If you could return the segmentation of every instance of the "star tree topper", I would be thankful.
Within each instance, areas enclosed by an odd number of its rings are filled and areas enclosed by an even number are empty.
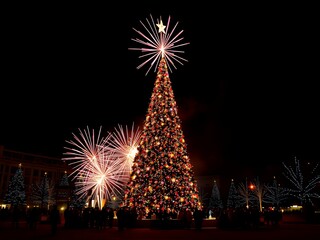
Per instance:
[[[161,59],[164,58],[171,73],[172,71],[172,67],[177,68],[175,64],[176,62],[183,65],[183,61],[187,63],[187,60],[179,55],[185,52],[177,49],[181,47],[189,44],[189,42],[185,43],[182,42],[184,38],[180,35],[183,33],[183,30],[177,31],[178,22],[170,29],[170,15],[168,18],[166,25],[164,25],[161,19],[155,22],[151,14],[150,15],[150,19],[146,18],[146,24],[141,21],[140,22],[143,27],[144,32],[133,28],[134,31],[138,33],[140,38],[135,38],[131,40],[144,46],[141,47],[133,48],[129,48],[129,50],[137,50],[143,53],[138,57],[146,59],[136,68],[139,69],[148,64],[150,65],[146,73],[146,76],[153,66],[155,73]]]
[[[165,35],[165,31],[164,30],[166,26],[164,26],[162,20],[160,20],[160,24],[157,24],[157,25],[159,29],[158,33],[159,31],[159,33],[163,32]]]

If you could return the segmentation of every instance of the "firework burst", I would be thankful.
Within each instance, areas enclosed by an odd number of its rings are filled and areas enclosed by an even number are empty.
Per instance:
[[[110,133],[107,146],[106,145],[106,150],[112,153],[112,156],[115,157],[120,164],[119,167],[121,168],[118,170],[123,172],[123,175],[127,176],[127,180],[129,180],[130,175],[135,155],[138,151],[137,148],[140,140],[141,132],[137,126],[136,130],[133,123],[130,131],[126,125],[124,129],[124,127],[118,124],[118,128],[114,127],[114,132]]]
[[[73,179],[77,188],[77,192],[76,193],[80,198],[85,197],[92,200],[101,208],[103,207],[105,201],[110,200],[112,196],[120,196],[126,183],[126,178],[122,171],[119,171],[121,162],[117,161],[117,158],[113,156],[111,152],[106,151],[106,145],[111,136],[110,134],[105,138],[101,137],[101,126],[97,135],[96,136],[93,129],[91,134],[88,126],[87,129],[82,132],[79,128],[80,136],[73,134],[74,140],[65,141],[73,147],[64,147],[68,150],[63,154],[67,156],[61,159],[69,161],[75,171],[69,175],[73,175]]]
[[[146,73],[146,76],[151,69],[154,65],[154,71],[156,71],[159,62],[161,58],[165,58],[169,69],[172,73],[172,67],[176,68],[175,62],[184,65],[182,63],[188,61],[178,55],[185,52],[181,50],[177,50],[178,48],[188,44],[182,42],[184,38],[180,36],[184,30],[178,31],[177,30],[178,21],[171,30],[170,27],[171,27],[170,22],[171,19],[169,15],[166,25],[163,25],[162,19],[157,19],[157,24],[150,13],[150,19],[146,18],[146,23],[140,22],[143,27],[144,32],[138,30],[134,28],[132,29],[138,33],[141,38],[135,38],[131,40],[143,45],[143,47],[137,48],[129,48],[129,50],[138,50],[142,52],[142,56],[141,54],[140,57],[146,59],[136,68],[139,69],[149,63],[150,66]]]

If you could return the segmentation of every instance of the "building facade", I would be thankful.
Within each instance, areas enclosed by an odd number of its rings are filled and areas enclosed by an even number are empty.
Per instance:
[[[31,186],[34,184],[39,184],[43,176],[46,174],[51,186],[58,186],[59,182],[66,171],[71,172],[68,166],[62,159],[45,156],[20,152],[12,150],[7,149],[3,146],[0,146],[0,204],[3,208],[5,206],[4,199],[7,192],[9,184],[20,164],[23,172],[25,186],[26,196],[27,205],[31,205],[30,197],[31,191]]]

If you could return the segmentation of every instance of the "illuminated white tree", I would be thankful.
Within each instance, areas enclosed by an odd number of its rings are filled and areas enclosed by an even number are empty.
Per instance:
[[[288,191],[286,188],[280,187],[280,183],[279,185],[278,183],[275,176],[274,177],[272,183],[266,185],[266,193],[264,197],[264,202],[270,204],[274,207],[278,208],[282,206],[284,202],[288,199]]]
[[[59,185],[60,186],[64,187],[68,187],[69,185],[69,178],[67,173],[66,170],[60,180]]]
[[[240,206],[246,206],[244,207],[248,208],[253,205],[254,201],[254,196],[252,192],[249,188],[248,182],[246,177],[244,182],[239,183],[238,187],[239,199]]]
[[[319,190],[317,190],[317,186],[320,182],[319,162],[315,166],[311,166],[312,164],[308,161],[303,167],[305,168],[301,169],[300,161],[294,156],[294,167],[288,166],[283,162],[284,170],[283,174],[290,183],[292,187],[288,188],[289,194],[299,200],[302,205],[306,204],[310,201],[312,204],[312,199],[316,198],[319,199],[320,197]]]
[[[48,177],[47,173],[45,172],[39,183],[36,183],[32,185],[31,200],[33,204],[40,206],[40,208],[44,209],[48,209],[51,205],[55,204],[55,200],[54,189],[55,191],[54,183],[49,180]]]
[[[23,172],[21,166],[21,164],[19,164],[19,166],[14,175],[11,179],[9,183],[8,190],[5,196],[5,202],[10,204],[13,206],[18,206],[25,205],[26,203],[26,199],[25,186]]]
[[[233,179],[231,179],[231,183],[229,189],[227,200],[227,206],[228,208],[232,208],[234,209],[238,207],[239,207],[240,203],[239,202],[239,197],[238,192]]]
[[[223,204],[220,195],[220,193],[216,180],[214,180],[211,196],[209,202],[209,208],[216,209],[214,210],[219,210],[223,208]]]
[[[264,184],[260,182],[259,177],[257,177],[251,182],[250,186],[249,186],[252,193],[252,194],[257,202],[259,209],[260,212],[262,212],[263,208],[263,204],[262,206],[264,196],[267,190]]]

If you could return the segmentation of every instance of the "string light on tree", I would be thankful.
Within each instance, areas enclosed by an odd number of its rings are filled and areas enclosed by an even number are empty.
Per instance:
[[[283,162],[284,169],[283,174],[287,180],[291,183],[291,187],[287,189],[288,193],[292,196],[300,200],[301,204],[303,205],[312,203],[312,200],[316,199],[320,199],[320,194],[316,186],[320,183],[320,162],[313,165],[308,162],[302,166],[301,166],[300,162],[296,156],[294,158],[294,166],[289,166]]]
[[[211,195],[209,202],[209,208],[217,212],[221,212],[219,211],[223,208],[223,204],[220,195],[220,191],[217,183],[215,179],[213,185]]]
[[[9,183],[8,189],[4,200],[7,203],[12,205],[13,206],[19,206],[24,205],[26,204],[26,200],[25,183],[22,168],[22,164],[20,163],[14,175],[11,179]]]
[[[266,185],[266,194],[264,198],[264,202],[270,204],[271,204],[272,207],[276,207],[278,209],[283,205],[288,198],[288,193],[289,193],[288,189],[281,187],[280,184],[279,185],[275,176],[274,177],[272,183]]]
[[[130,49],[145,52],[147,53],[141,56],[149,58],[138,67],[139,68],[151,61],[150,68],[154,65],[158,69],[154,86],[146,116],[138,147],[138,151],[134,159],[129,183],[125,192],[124,205],[132,208],[136,208],[139,214],[146,215],[161,210],[166,211],[170,211],[174,210],[178,212],[185,208],[193,211],[197,208],[202,207],[199,197],[197,182],[194,177],[193,169],[187,151],[187,146],[182,129],[182,124],[178,114],[178,108],[175,100],[169,75],[170,65],[175,67],[173,60],[181,63],[177,53],[181,53],[184,51],[178,51],[174,49],[187,44],[176,44],[184,38],[180,37],[181,31],[176,35],[173,34],[177,25],[170,31],[170,16],[165,27],[161,19],[156,25],[151,15],[151,21],[147,20],[148,25],[141,23],[148,34],[144,34],[137,30],[133,29],[147,41],[136,39],[133,40],[146,46],[142,48]]]
[[[233,179],[231,179],[231,181],[228,194],[227,201],[227,207],[230,208],[234,209],[238,207],[239,207],[240,203],[239,204],[239,199],[238,192]]]

